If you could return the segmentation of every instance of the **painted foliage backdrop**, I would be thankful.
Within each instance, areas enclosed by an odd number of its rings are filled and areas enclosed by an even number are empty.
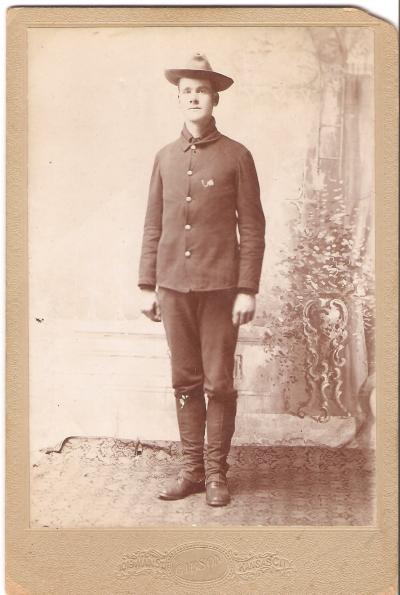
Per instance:
[[[249,147],[258,170],[267,225],[267,246],[256,320],[242,330],[236,360],[236,382],[240,392],[236,439],[240,442],[341,444],[353,440],[369,410],[368,400],[373,384],[373,79],[373,33],[366,28],[167,28],[47,29],[29,31],[29,193],[31,453],[74,435],[117,436],[122,438],[175,439],[177,435],[169,379],[169,357],[161,326],[147,321],[138,311],[137,269],[149,178],[155,151],[178,136],[182,125],[175,90],[163,77],[163,68],[184,62],[193,50],[205,51],[215,69],[233,76],[236,84],[222,96],[215,114],[219,130]]]

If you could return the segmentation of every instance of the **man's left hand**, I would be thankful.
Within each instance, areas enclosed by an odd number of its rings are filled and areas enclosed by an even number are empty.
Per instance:
[[[232,321],[235,326],[245,324],[249,322],[253,319],[255,312],[256,301],[255,296],[243,293],[238,293],[235,300],[233,308],[232,317]]]

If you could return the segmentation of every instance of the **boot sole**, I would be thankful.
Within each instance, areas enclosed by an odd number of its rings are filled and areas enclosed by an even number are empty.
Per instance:
[[[222,507],[228,505],[230,502],[230,500],[229,500],[225,502],[212,502],[206,501],[207,505],[214,507]]]

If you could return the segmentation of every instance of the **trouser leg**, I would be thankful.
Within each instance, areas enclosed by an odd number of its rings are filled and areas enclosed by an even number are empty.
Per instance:
[[[186,479],[193,482],[204,481],[204,443],[206,416],[206,407],[203,388],[203,374],[200,342],[196,316],[197,303],[194,295],[182,293],[160,288],[159,293],[159,298],[162,317],[171,354],[172,383],[175,391],[176,411],[182,449],[182,464],[181,475]]]
[[[158,295],[163,323],[171,356],[171,366],[172,384],[176,395],[189,393],[202,387],[204,379],[203,374],[201,346],[197,317],[197,302],[196,295],[192,293],[183,293],[159,287]]]
[[[225,483],[228,469],[227,457],[229,453],[232,439],[235,429],[235,423],[237,404],[237,392],[234,387],[233,375],[234,371],[234,358],[238,335],[238,328],[232,324],[232,312],[236,291],[226,290],[227,291],[208,292],[202,296],[198,312],[204,376],[204,385],[208,400],[206,420],[207,432],[206,483],[215,481]]]
[[[238,336],[238,327],[232,324],[232,311],[236,293],[235,289],[205,292],[199,295],[198,311],[197,311],[204,379],[204,389],[209,397],[215,396],[222,397],[236,396],[233,379],[234,369],[234,359]]]

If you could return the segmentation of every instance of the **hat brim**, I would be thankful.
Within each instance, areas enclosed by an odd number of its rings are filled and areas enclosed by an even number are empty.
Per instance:
[[[234,82],[230,77],[213,71],[197,69],[166,69],[164,73],[168,81],[174,85],[178,85],[179,80],[184,77],[187,78],[194,78],[207,79],[212,82],[213,88],[216,92],[228,89]]]

